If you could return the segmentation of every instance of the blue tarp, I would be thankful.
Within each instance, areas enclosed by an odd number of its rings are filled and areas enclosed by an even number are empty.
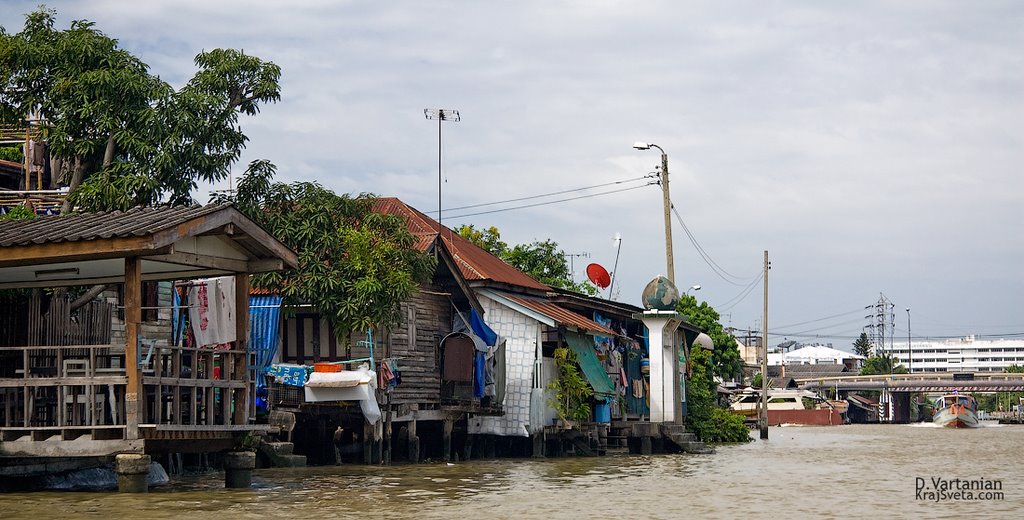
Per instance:
[[[479,315],[475,309],[471,309],[471,327],[474,333],[482,339],[489,346],[495,346],[496,344],[498,335],[489,327]]]
[[[258,407],[266,408],[267,386],[265,371],[270,365],[278,348],[282,298],[276,294],[268,296],[250,296],[249,302],[250,332],[248,343],[250,351],[256,354],[255,368],[256,378],[256,403]]]

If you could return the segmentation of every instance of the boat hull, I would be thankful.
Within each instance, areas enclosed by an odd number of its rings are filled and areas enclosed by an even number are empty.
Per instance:
[[[971,409],[953,410],[947,408],[938,411],[934,416],[933,422],[938,425],[950,428],[974,428],[979,426],[979,422],[975,413]]]

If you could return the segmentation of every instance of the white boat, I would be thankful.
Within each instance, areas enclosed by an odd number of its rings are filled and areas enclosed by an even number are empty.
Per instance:
[[[788,389],[782,390],[768,389],[768,404],[767,409],[771,411],[780,410],[806,410],[803,399],[808,398],[816,401],[820,399],[815,393],[804,390]],[[748,390],[741,393],[730,405],[731,410],[735,413],[746,416],[756,416],[760,399],[760,392],[756,390]]]
[[[972,396],[956,392],[939,397],[934,404],[933,422],[941,426],[953,428],[972,428],[980,426],[977,415],[977,403]]]

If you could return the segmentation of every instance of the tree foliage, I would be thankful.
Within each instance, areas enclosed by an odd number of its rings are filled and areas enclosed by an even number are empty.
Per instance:
[[[867,358],[872,355],[872,345],[866,334],[862,332],[858,338],[854,341],[853,345],[855,354]]]
[[[744,423],[743,417],[717,404],[717,383],[713,376],[713,368],[712,353],[702,349],[693,349],[691,353],[692,372],[686,387],[687,399],[687,426],[702,442],[746,442],[750,441],[749,430]]]
[[[578,422],[586,421],[590,419],[591,412],[589,400],[593,394],[593,390],[582,374],[578,364],[578,358],[573,351],[565,347],[555,348],[553,355],[558,375],[548,386],[548,390],[553,394],[548,401],[562,420]]]
[[[484,229],[477,229],[472,225],[463,225],[454,229],[459,235],[544,284],[554,287],[570,290],[593,296],[598,294],[598,288],[586,280],[577,284],[572,278],[572,274],[564,251],[558,248],[558,244],[551,239],[516,245],[510,248],[508,244],[501,240],[500,231],[494,226]]]
[[[725,331],[720,322],[720,314],[705,301],[698,304],[695,296],[683,294],[677,306],[677,311],[687,317],[690,323],[706,333],[712,340],[715,348],[711,357],[713,368],[713,374],[723,379],[730,379],[741,376],[742,372],[743,361],[739,353],[736,338]]]
[[[750,440],[743,418],[718,405],[716,397],[718,383],[715,378],[730,379],[741,375],[743,362],[739,354],[735,337],[725,331],[719,321],[721,315],[705,302],[697,303],[696,297],[689,295],[681,295],[676,311],[686,316],[690,323],[706,333],[713,340],[714,350],[710,351],[700,348],[690,348],[688,364],[689,378],[686,386],[687,400],[687,427],[705,442],[746,442]]]
[[[346,340],[352,332],[374,327],[389,327],[399,322],[400,303],[412,294],[420,283],[429,281],[436,266],[434,258],[413,248],[415,240],[402,217],[371,211],[376,197],[366,194],[357,196],[337,195],[314,182],[272,183],[275,167],[266,161],[254,161],[240,181],[235,198],[219,195],[213,199],[217,202],[233,201],[237,207],[298,253],[299,269],[253,276],[253,285],[279,292],[288,303],[311,303],[333,324],[340,339]]]
[[[71,191],[64,209],[76,207],[89,210],[123,209],[165,201],[173,204],[192,203],[191,193],[199,181],[214,182],[227,178],[232,164],[238,160],[247,140],[238,123],[239,114],[254,115],[263,103],[279,101],[280,67],[237,50],[216,49],[198,54],[194,61],[199,70],[185,86],[177,90],[150,72],[148,66],[86,20],[73,21],[68,29],[55,29],[55,11],[43,7],[27,16],[23,31],[12,35],[0,30],[0,122],[21,125],[30,116],[43,122],[43,130],[55,175],[60,175]]]
[[[909,373],[907,368],[899,363],[897,357],[884,353],[879,353],[878,355],[874,355],[867,358],[859,373],[861,375],[903,374]]]

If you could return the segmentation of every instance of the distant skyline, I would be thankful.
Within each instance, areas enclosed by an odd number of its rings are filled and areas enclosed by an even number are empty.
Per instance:
[[[507,204],[514,206],[613,191],[618,192],[498,213],[496,205],[443,211],[444,225],[496,226],[510,245],[552,238],[573,258],[577,281],[590,261],[613,270],[616,232],[623,237],[615,285],[623,301],[638,304],[644,284],[665,271],[660,189],[643,179],[661,162],[657,150],[633,150],[634,141],[656,143],[668,153],[673,203],[702,253],[673,215],[677,287],[703,286],[695,295],[720,310],[724,326],[760,329],[763,291],[758,282],[764,249],[770,253],[769,342],[829,343],[846,351],[867,324],[869,309],[883,292],[895,305],[895,342],[907,341],[907,306],[914,338],[1024,336],[1024,239],[1019,228],[1024,219],[1024,122],[1024,5],[1009,1],[979,2],[930,1],[841,3],[613,1],[482,3],[445,1],[411,2],[149,1],[49,1],[63,29],[74,19],[88,19],[178,88],[194,73],[193,57],[204,48],[238,48],[282,66],[282,101],[240,121],[250,140],[233,178],[254,158],[275,162],[279,181],[316,181],[338,193],[370,192],[399,199],[434,217],[437,209],[437,123],[424,119],[424,108],[458,109],[462,120],[443,127],[442,206],[454,208],[565,191],[556,196]],[[0,14],[0,26],[15,34],[39,1],[11,0]],[[204,204],[209,190],[228,188],[226,183],[196,193]]]

